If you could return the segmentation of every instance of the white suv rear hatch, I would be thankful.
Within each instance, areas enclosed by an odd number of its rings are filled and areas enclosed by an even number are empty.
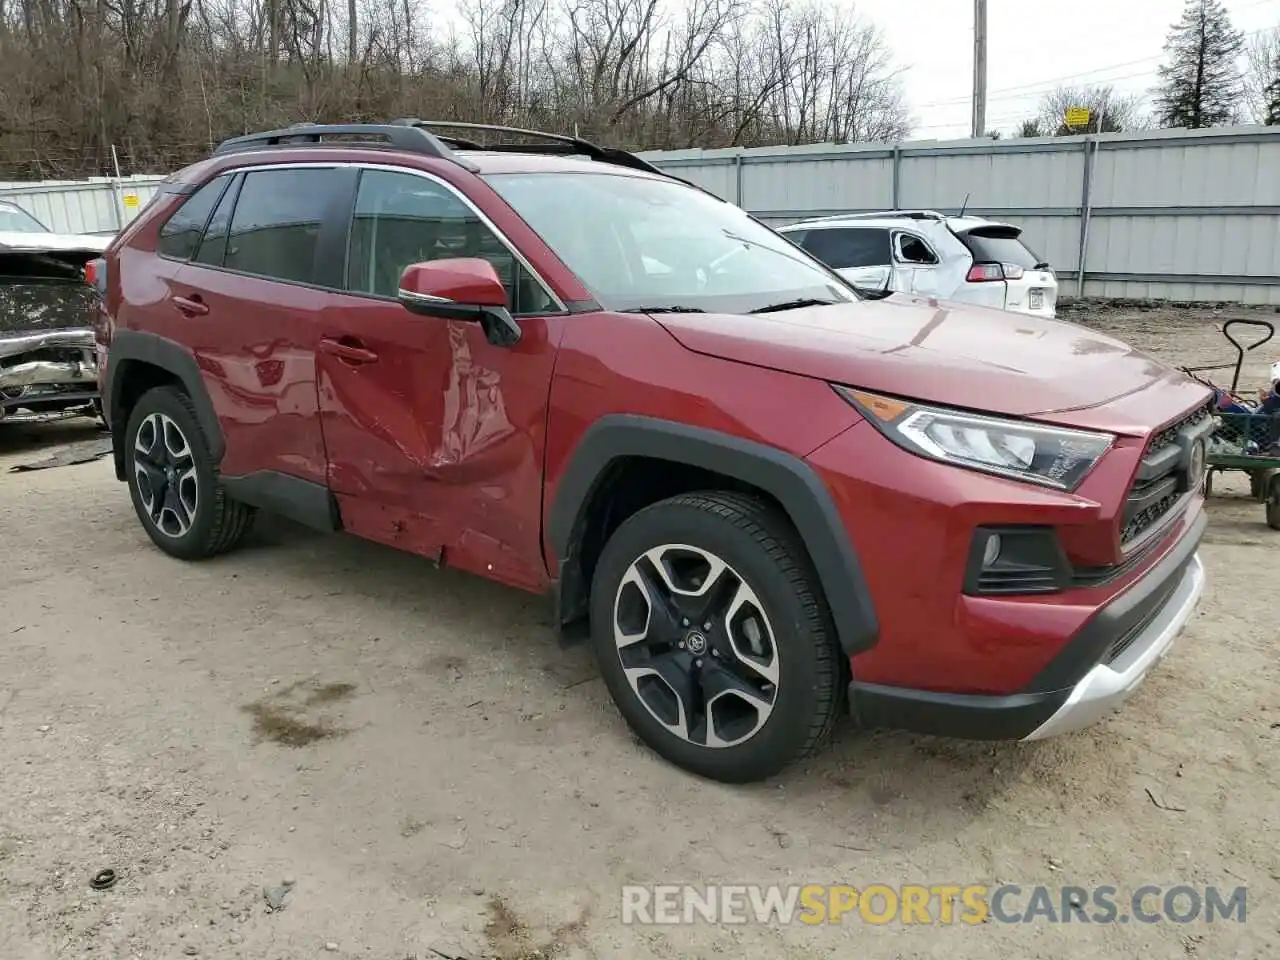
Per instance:
[[[1047,263],[1021,241],[1021,228],[1009,224],[984,222],[971,226],[949,225],[952,231],[971,253],[974,262],[966,278],[966,285],[989,284],[987,296],[976,296],[971,299],[1002,309],[1051,318],[1055,316],[1058,287],[1057,279]],[[971,289],[971,293],[978,294],[978,289]]]

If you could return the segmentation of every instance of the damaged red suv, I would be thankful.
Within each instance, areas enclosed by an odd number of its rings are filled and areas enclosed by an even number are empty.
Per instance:
[[[403,120],[381,125],[305,126],[236,138],[173,177],[91,271],[104,297],[97,352],[118,471],[147,535],[168,554],[191,561],[233,548],[261,509],[328,531],[345,531],[552,598],[566,639],[590,638],[608,689],[627,722],[658,754],[691,771],[728,782],[763,779],[822,744],[846,709],[857,723],[977,739],[1035,739],[1083,727],[1119,705],[1168,650],[1202,595],[1203,476],[1210,396],[1204,386],[1115,340],[1075,325],[903,295],[869,296],[741,210],[626,153],[564,136]]]

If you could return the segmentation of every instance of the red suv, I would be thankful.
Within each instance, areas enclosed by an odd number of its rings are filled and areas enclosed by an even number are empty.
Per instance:
[[[1203,477],[1210,395],[1204,386],[1113,339],[1073,325],[906,295],[869,296],[745,212],[626,153],[564,136],[403,120],[385,125],[303,126],[237,138],[172,177],[90,272],[104,298],[97,353],[119,476],[154,544],[180,559],[204,558],[235,546],[258,509],[398,547],[553,599],[565,638],[589,636],[611,695],[633,730],[668,761],[724,782],[763,779],[822,743],[846,706],[858,723],[980,739],[1034,739],[1084,726],[1121,703],[1171,645],[1202,594]]]

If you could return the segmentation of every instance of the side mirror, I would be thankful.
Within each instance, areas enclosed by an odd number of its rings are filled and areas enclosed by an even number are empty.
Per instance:
[[[521,339],[521,330],[507,309],[507,292],[491,263],[481,258],[448,258],[411,264],[402,271],[397,299],[408,310],[417,315],[480,322],[491,343],[500,346],[512,346]]]

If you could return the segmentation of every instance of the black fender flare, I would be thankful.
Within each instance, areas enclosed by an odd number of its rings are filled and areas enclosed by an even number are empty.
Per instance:
[[[778,502],[796,528],[814,566],[831,613],[842,649],[848,657],[871,648],[878,639],[878,619],[860,562],[827,486],[808,463],[780,449],[716,431],[645,416],[619,414],[602,417],[586,430],[570,456],[548,513],[548,536],[561,566],[558,588],[563,591],[577,561],[576,546],[601,479],[614,461],[627,456],[669,461],[726,475],[764,491]]]
[[[155,334],[129,330],[118,330],[113,333],[109,346],[107,375],[100,387],[105,412],[115,440],[114,458],[118,480],[125,480],[124,451],[120,438],[124,428],[120,406],[121,389],[135,364],[141,363],[163,370],[181,383],[191,400],[208,443],[215,464],[220,463],[225,452],[225,438],[194,356],[189,350],[176,342]]]

